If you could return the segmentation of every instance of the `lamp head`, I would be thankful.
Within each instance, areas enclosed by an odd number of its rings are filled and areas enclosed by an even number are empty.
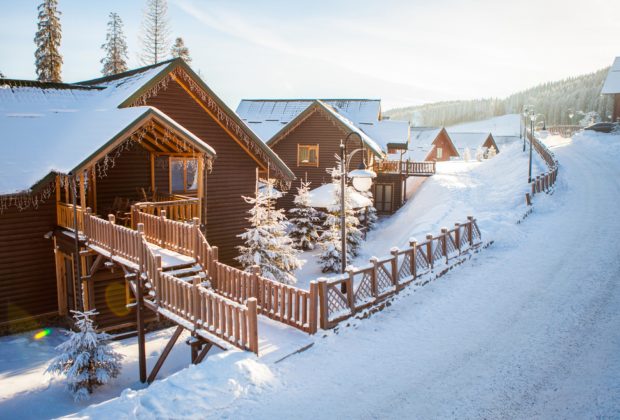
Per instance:
[[[355,189],[360,192],[366,192],[371,188],[372,184],[372,179],[376,177],[376,173],[371,170],[365,169],[359,169],[349,172],[348,176],[352,179],[352,183]]]

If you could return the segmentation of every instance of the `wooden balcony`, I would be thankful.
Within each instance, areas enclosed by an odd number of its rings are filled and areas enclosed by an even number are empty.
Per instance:
[[[383,173],[388,174],[401,174],[407,176],[430,176],[436,174],[436,163],[433,161],[425,161],[419,162],[411,161],[389,160],[377,161],[373,168],[375,172],[379,174]]]
[[[80,206],[76,206],[76,211],[74,214],[74,205],[61,202],[57,202],[57,225],[71,230],[75,230],[75,215],[77,215],[77,221],[78,231],[82,232],[84,228],[84,211]]]
[[[202,216],[201,208],[202,200],[199,198],[173,194],[169,195],[155,194],[152,201],[145,201],[136,203],[131,206],[131,216],[132,220],[131,225],[135,228],[137,212],[158,216],[165,214],[168,219],[178,221],[190,221],[196,218],[202,221]]]

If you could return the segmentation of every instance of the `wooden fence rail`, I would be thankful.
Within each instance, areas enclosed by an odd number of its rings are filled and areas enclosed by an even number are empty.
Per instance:
[[[443,228],[438,236],[428,235],[423,243],[412,242],[404,249],[393,248],[389,256],[379,258],[373,257],[367,265],[348,270],[346,274],[327,279],[318,279],[320,323],[321,328],[332,328],[341,321],[397,293],[414,280],[431,271],[434,267],[446,265],[452,259],[481,244],[481,234],[474,217],[468,217],[468,221],[462,224],[456,223],[454,229]]]
[[[109,220],[105,220],[92,215],[89,208],[84,215],[84,233],[87,238],[88,244],[99,248],[109,253],[111,258],[115,257],[123,259],[131,263],[139,265],[143,254],[142,233],[125,227],[115,224],[114,216],[109,214]]]
[[[530,132],[528,132],[528,138],[537,154],[544,160],[548,168],[546,172],[535,177],[530,183],[531,192],[526,195],[526,202],[531,205],[531,198],[537,194],[549,191],[554,185],[557,180],[559,164],[553,153],[537,138]]]
[[[436,163],[431,161],[423,161],[419,162],[415,161],[385,160],[376,162],[374,169],[377,173],[394,173],[408,175],[432,175],[436,173]]]
[[[73,230],[75,225],[73,205],[61,202],[57,202],[57,225],[63,227]],[[77,223],[78,231],[84,231],[84,212],[80,206],[76,206],[77,219]]]
[[[258,312],[270,318],[294,327],[310,334],[314,334],[317,330],[317,316],[318,286],[317,282],[311,282],[309,291],[292,286],[283,284],[260,276],[258,267],[254,267],[252,272],[243,271],[229,266],[216,261],[212,264],[215,266],[212,285],[217,293],[230,299],[242,303],[253,298],[257,299]]]

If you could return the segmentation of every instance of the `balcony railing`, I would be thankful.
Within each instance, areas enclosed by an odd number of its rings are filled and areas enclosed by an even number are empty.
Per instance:
[[[69,229],[74,230],[75,224],[73,205],[61,202],[57,202],[57,225]],[[78,231],[83,231],[84,227],[84,214],[83,210],[80,206],[76,206],[77,220]]]
[[[199,198],[177,195],[156,195],[153,201],[147,201],[135,203],[131,206],[132,222],[133,227],[136,223],[135,212],[140,212],[156,216],[165,214],[168,219],[179,221],[190,221],[197,217],[201,221],[201,199]]]
[[[378,173],[399,174],[410,176],[428,176],[436,173],[436,163],[433,161],[424,161],[420,162],[414,161],[386,160],[375,162],[374,171]]]

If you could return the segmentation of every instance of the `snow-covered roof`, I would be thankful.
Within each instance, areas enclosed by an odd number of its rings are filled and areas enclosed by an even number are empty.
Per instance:
[[[315,208],[327,208],[331,206],[336,202],[335,195],[336,188],[332,182],[321,186],[310,191],[309,192],[310,205]],[[366,207],[372,205],[372,201],[368,198],[355,191],[350,191],[350,197],[353,208],[357,208]]]
[[[151,107],[118,108],[118,105],[135,93],[145,82],[161,71],[163,65],[154,67],[142,72],[94,86],[59,84],[49,84],[26,81],[3,80],[0,84],[0,146],[4,150],[0,157],[0,195],[27,191],[51,172],[67,173],[73,170],[96,151],[138,120],[152,114],[175,128],[207,153],[216,154],[208,145],[161,112]]]
[[[613,94],[620,93],[620,57],[616,57],[609,71],[601,92],[603,94]]]
[[[299,100],[242,100],[236,111],[242,120],[266,143],[313,104],[319,102],[335,114],[334,116],[359,133],[366,136],[365,142],[374,150],[376,144],[378,153],[387,152],[387,143],[406,143],[409,138],[409,130],[407,121],[380,120],[381,108],[380,99],[301,99]]]
[[[402,156],[403,160],[418,161],[424,161],[433,148],[433,143],[442,130],[442,128],[432,127],[411,127],[410,139],[408,149]],[[400,152],[394,155],[390,155],[390,159],[396,159],[401,157]]]
[[[484,142],[487,140],[491,133],[485,132],[474,133],[470,132],[461,132],[447,131],[452,141],[459,151],[462,152],[466,148],[470,149],[470,151],[474,151],[483,146]]]

